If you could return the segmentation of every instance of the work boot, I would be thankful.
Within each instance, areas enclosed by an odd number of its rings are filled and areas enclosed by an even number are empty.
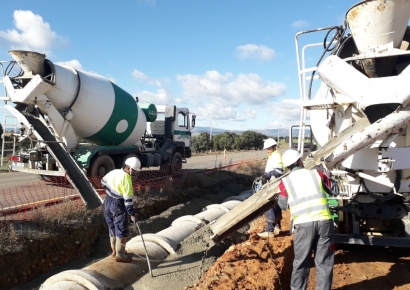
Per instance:
[[[111,253],[112,258],[115,258],[116,256],[116,237],[114,236],[110,236],[110,243],[112,251],[112,255]]]
[[[276,235],[278,235],[280,232],[281,231],[280,224],[276,224],[274,228],[273,234],[274,233]]]
[[[132,257],[130,256],[126,256],[125,251],[125,247],[127,240],[127,238],[125,237],[123,238],[116,238],[116,258],[115,258],[117,262],[129,263],[132,261]]]

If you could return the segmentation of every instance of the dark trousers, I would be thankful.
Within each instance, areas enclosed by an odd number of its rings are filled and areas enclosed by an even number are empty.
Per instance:
[[[266,224],[265,231],[268,232],[273,232],[275,225],[278,224],[280,225],[280,221],[282,218],[282,211],[278,205],[279,204],[275,204],[272,208],[265,212],[266,220]]]
[[[127,237],[129,234],[129,224],[125,207],[123,199],[117,199],[113,198],[107,194],[104,201],[104,215],[106,222],[108,226],[110,236],[114,236],[120,238]]]
[[[265,212],[266,220],[266,224],[265,231],[268,232],[273,232],[274,230],[275,224],[279,224],[280,227],[280,222],[282,218],[282,211],[278,204],[275,204],[272,208]],[[282,174],[275,170],[274,170],[269,173],[269,175],[276,177],[274,178],[278,178],[283,175],[284,174]]]
[[[291,290],[306,290],[312,259],[312,253],[313,251],[316,270],[316,290],[330,290],[331,288],[333,276],[334,254],[334,227],[333,220],[325,220],[321,221],[309,222],[295,225],[293,233],[294,235],[294,253],[295,255],[291,279]]]

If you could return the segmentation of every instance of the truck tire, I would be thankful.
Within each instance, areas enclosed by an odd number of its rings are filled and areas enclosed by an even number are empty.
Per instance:
[[[175,175],[179,174],[182,168],[182,157],[180,153],[179,152],[175,152],[172,159],[171,168],[171,174]]]
[[[115,169],[115,164],[113,160],[110,156],[106,155],[101,155],[96,158],[91,164],[90,177],[98,177],[96,176],[102,177],[106,175],[109,172]]]

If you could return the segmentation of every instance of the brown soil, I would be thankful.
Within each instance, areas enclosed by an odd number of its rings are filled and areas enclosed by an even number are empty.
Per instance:
[[[248,241],[230,247],[203,276],[196,284],[184,288],[197,290],[206,289],[290,289],[290,282],[293,258],[293,237],[288,234],[289,226],[289,211],[284,213],[281,234],[270,239],[261,238],[256,234],[264,230],[265,221],[263,217],[256,220],[249,231],[250,235]],[[371,247],[365,246],[339,245],[335,253],[335,260],[333,284],[332,289],[354,290],[365,289],[395,289],[399,290],[410,289],[410,249]],[[312,264],[309,278],[308,289],[315,289],[315,268]]]
[[[82,226],[59,223],[55,221],[59,230],[47,235],[48,229],[37,230],[36,234],[24,239],[18,235],[19,231],[33,230],[33,227],[22,228],[21,223],[15,226],[16,238],[15,251],[0,251],[0,289],[9,289],[15,285],[27,282],[43,273],[49,272],[58,266],[87,256],[87,260],[76,265],[77,269],[81,268],[90,263],[108,255],[110,250],[104,222],[100,219],[89,221],[84,217]],[[293,237],[288,234],[289,226],[289,212],[285,210],[282,225],[282,234],[269,239],[261,238],[256,234],[263,231],[265,223],[263,216],[252,223],[246,241],[232,246],[221,256],[217,260],[195,284],[184,288],[188,289],[289,289],[293,258]],[[410,249],[405,248],[372,247],[364,246],[338,245],[335,255],[334,277],[332,289],[350,290],[373,289],[395,289],[399,290],[410,289]],[[146,203],[145,211],[141,210],[141,220],[147,216],[159,213],[174,204],[186,201],[206,193],[214,193],[224,185],[233,182],[232,178],[219,178],[212,176],[216,182],[208,185],[208,190],[198,193],[198,188],[194,191],[186,189],[192,186],[185,183],[184,196],[178,194],[166,195],[153,197],[152,192],[145,192],[141,190],[138,194]],[[308,289],[315,289],[315,268],[312,264],[309,280]],[[0,239],[0,250],[7,248],[5,243]],[[32,289],[25,284],[20,287],[14,289]],[[169,284],[167,289],[182,289],[173,287]],[[46,237],[39,235],[42,231]],[[159,230],[153,228],[152,233]]]

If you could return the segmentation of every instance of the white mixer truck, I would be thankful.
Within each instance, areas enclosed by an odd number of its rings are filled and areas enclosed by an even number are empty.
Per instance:
[[[195,115],[190,113],[187,108],[178,108],[173,105],[156,106],[151,103],[139,104],[137,99],[103,76],[87,72],[77,70],[70,66],[56,64],[45,58],[44,54],[29,51],[13,50],[9,52],[15,61],[2,62],[3,72],[3,80],[7,95],[4,99],[16,105],[6,104],[6,109],[15,116],[20,124],[19,140],[26,138],[34,140],[36,144],[28,154],[22,154],[11,156],[11,170],[29,172],[45,176],[67,176],[71,179],[87,180],[86,176],[90,177],[101,176],[116,168],[120,168],[128,157],[135,156],[141,160],[142,167],[158,167],[169,170],[172,174],[176,174],[181,170],[183,162],[191,156],[191,130],[195,125]],[[29,165],[22,166],[25,160]]]
[[[347,11],[344,25],[299,32],[296,37],[297,58],[298,62],[302,109],[297,149],[304,154],[309,153],[305,160],[305,166],[309,168],[318,167],[325,171],[330,171],[337,186],[329,201],[335,213],[338,232],[336,236],[336,242],[390,246],[410,246],[410,125],[410,28],[408,24],[410,16],[410,0],[371,0],[358,3]],[[304,134],[308,112],[310,116],[310,128],[320,148],[313,152],[309,152],[310,145],[303,142],[311,137]],[[310,52],[314,52],[318,48],[322,49],[314,66],[308,66],[306,61]],[[318,43],[301,42],[318,34],[323,35]]]
[[[290,140],[298,139],[296,148],[292,147],[305,156],[305,167],[320,169],[331,174],[334,181],[333,192],[329,199],[337,229],[335,242],[368,245],[410,247],[410,45],[410,28],[408,24],[410,17],[410,0],[368,0],[356,4],[347,11],[345,23],[341,26],[326,27],[301,32],[296,35],[296,44],[302,111],[299,125],[292,130],[298,136],[290,136]],[[232,210],[211,226],[214,241],[219,242],[273,205],[279,192],[279,179],[269,182],[250,198]],[[313,66],[307,65],[315,52],[318,57]],[[317,42],[312,42],[315,36],[321,36]],[[310,124],[306,121],[309,112]]]

